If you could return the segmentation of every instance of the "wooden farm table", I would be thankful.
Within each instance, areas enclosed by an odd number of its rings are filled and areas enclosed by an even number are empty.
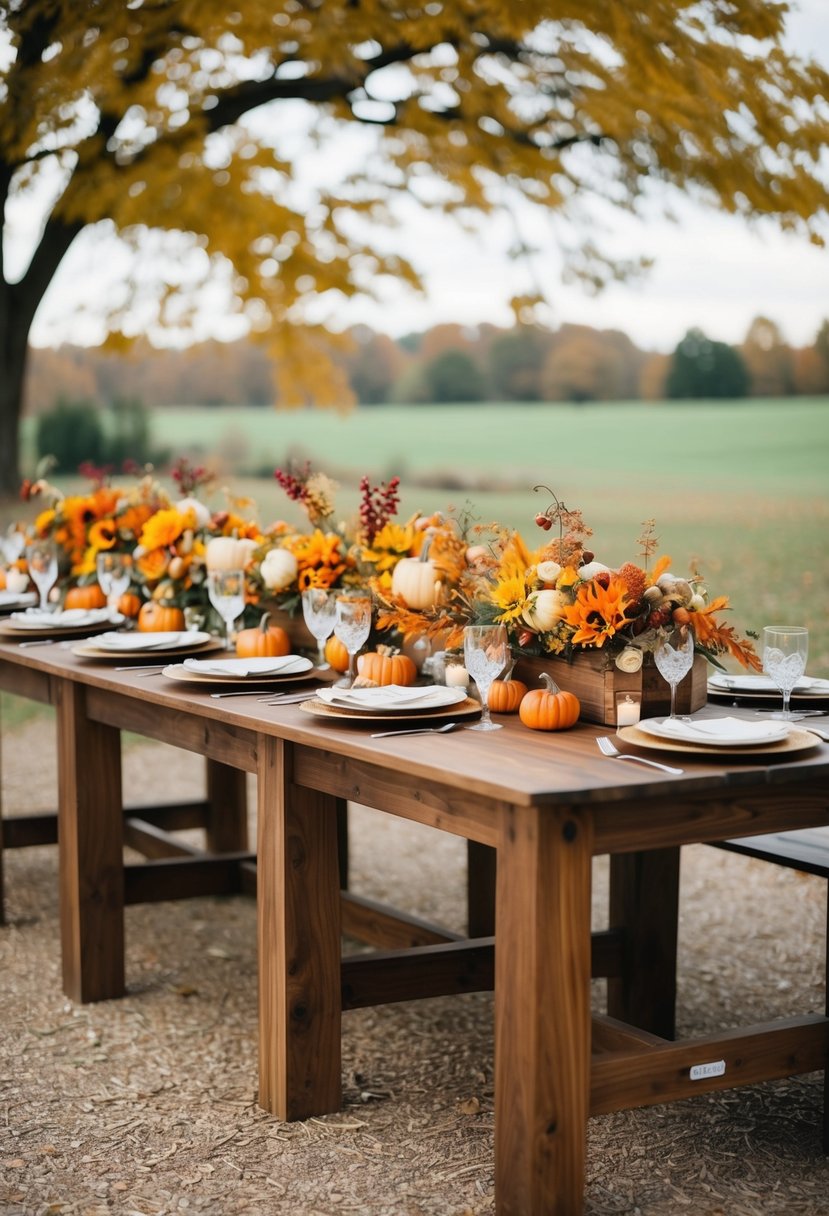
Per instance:
[[[493,964],[492,940],[449,942],[399,954],[341,960],[336,808],[344,797],[466,838],[497,851],[495,955],[495,1170],[497,1211],[535,1216],[583,1211],[587,1116],[825,1068],[829,1054],[829,1018],[818,1013],[690,1041],[672,1042],[678,855],[683,844],[829,823],[829,746],[824,745],[793,763],[709,762],[688,757],[682,777],[602,758],[595,745],[596,728],[581,725],[566,733],[540,736],[511,721],[497,735],[471,732],[374,740],[364,727],[333,727],[292,706],[266,708],[252,699],[215,700],[186,686],[82,662],[59,646],[24,651],[0,644],[0,687],[46,696],[57,708],[60,764],[60,875],[64,985],[69,996],[91,1001],[124,991],[119,730],[135,731],[258,775],[259,1103],[284,1120],[337,1111],[341,1100],[340,1028],[342,1008],[489,986]],[[612,854],[611,924],[608,935],[591,939],[591,858]],[[590,1019],[590,973],[610,975],[610,1016]]]

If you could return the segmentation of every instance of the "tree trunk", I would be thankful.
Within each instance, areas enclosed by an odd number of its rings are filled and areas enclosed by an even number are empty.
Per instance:
[[[20,425],[23,406],[23,391],[28,349],[28,337],[30,325],[25,319],[26,313],[17,307],[15,287],[0,282],[0,346],[2,371],[0,375],[0,498],[18,495],[21,483],[20,462]]]

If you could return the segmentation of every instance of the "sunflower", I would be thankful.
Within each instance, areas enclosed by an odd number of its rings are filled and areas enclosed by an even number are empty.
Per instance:
[[[194,526],[195,518],[192,510],[182,513],[173,508],[158,511],[147,520],[140,535],[139,542],[143,549],[150,551],[160,548],[166,548],[174,544],[185,530]]]
[[[113,518],[107,518],[96,521],[90,528],[88,538],[90,548],[97,551],[109,550],[115,545],[118,533],[117,527]]]
[[[571,640],[573,644],[600,648],[620,630],[630,623],[625,613],[630,602],[625,584],[617,577],[610,575],[607,588],[594,580],[583,584],[577,589],[575,603],[563,611],[563,619],[576,630]]]
[[[411,523],[404,525],[388,522],[376,533],[371,545],[363,548],[361,556],[364,561],[371,564],[380,575],[392,570],[399,560],[414,553],[416,543],[420,535]]]
[[[520,618],[527,603],[527,587],[524,574],[513,574],[505,573],[500,576],[494,585],[490,593],[490,599],[495,606],[500,609],[500,613],[494,619],[499,623],[505,624]]]

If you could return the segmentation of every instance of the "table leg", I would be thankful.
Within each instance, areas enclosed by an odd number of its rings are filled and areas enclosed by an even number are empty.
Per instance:
[[[504,1216],[577,1216],[583,1209],[591,1068],[590,976],[591,972],[591,824],[565,809],[516,808],[506,820],[498,850],[495,999],[495,1178],[497,1211]]]
[[[60,914],[64,991],[73,1001],[86,1002],[122,996],[125,989],[124,960],[124,919],[123,834],[121,784],[120,731],[86,718],[84,688],[67,680],[59,683],[56,702],[57,712],[59,799],[58,823]]]
[[[208,759],[206,763],[206,775],[208,810],[206,829],[206,848],[212,853],[245,852],[248,848],[246,774],[242,770]]]
[[[824,1072],[823,1115],[822,1126],[822,1146],[825,1154],[829,1156],[829,1060],[827,1060]],[[826,954],[824,975],[825,993],[825,1012],[829,1018],[829,884],[827,884],[827,919],[825,945]]]
[[[0,927],[6,924],[5,911],[4,876],[3,859],[3,849],[4,845],[3,834],[2,784],[2,696],[0,696]]]
[[[664,1038],[673,1039],[675,1035],[676,975],[680,853],[677,847],[645,852],[613,855],[610,860],[610,927],[625,929],[623,976],[608,981],[608,1014]]]
[[[492,936],[495,932],[496,849],[468,839],[467,844],[467,923],[468,937],[473,938]]]
[[[291,744],[262,735],[258,741],[258,815],[257,884],[259,999],[259,1104],[282,1119],[293,1120],[338,1110],[341,1104],[341,1040],[340,903],[337,846],[337,799],[291,784]]]

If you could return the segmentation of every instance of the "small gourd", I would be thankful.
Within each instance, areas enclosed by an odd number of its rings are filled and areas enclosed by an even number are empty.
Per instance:
[[[93,610],[107,606],[107,599],[98,583],[84,585],[72,587],[67,591],[64,602],[64,610],[78,609]]]
[[[561,619],[565,609],[570,602],[566,594],[558,590],[545,588],[533,593],[522,613],[523,619],[530,628],[537,632],[545,632],[552,629]]]
[[[137,628],[138,632],[175,632],[184,630],[185,626],[184,612],[180,608],[155,600],[151,600],[143,604],[138,615]]]
[[[430,607],[436,602],[440,587],[437,568],[428,557],[430,538],[426,537],[419,558],[402,558],[395,567],[392,576],[392,593],[401,598],[409,608],[415,611],[421,611]]]
[[[137,593],[128,591],[123,593],[119,598],[117,604],[117,611],[123,616],[132,619],[138,616],[142,606],[143,601]]]
[[[521,722],[530,729],[548,731],[563,730],[573,726],[578,719],[580,711],[580,703],[574,694],[560,689],[549,674],[543,673],[540,678],[545,687],[528,691],[520,703],[519,714]]]
[[[205,563],[208,570],[233,570],[245,568],[257,546],[255,541],[247,539],[240,539],[230,536],[212,537],[205,546]]]
[[[491,684],[488,700],[489,707],[492,712],[508,714],[517,712],[528,691],[527,685],[518,680],[509,678],[501,680],[496,680]]]
[[[376,650],[361,654],[357,659],[357,669],[360,676],[380,686],[392,685],[409,686],[414,684],[417,674],[416,665],[408,656],[389,646],[379,645]]]
[[[289,636],[286,631],[279,626],[271,625],[268,613],[264,613],[258,626],[239,631],[236,642],[236,653],[241,658],[262,657],[275,657],[289,654],[291,649]]]
[[[349,657],[347,649],[342,641],[333,634],[327,641],[325,647],[325,658],[333,670],[340,672],[344,672],[348,670],[349,662]]]

